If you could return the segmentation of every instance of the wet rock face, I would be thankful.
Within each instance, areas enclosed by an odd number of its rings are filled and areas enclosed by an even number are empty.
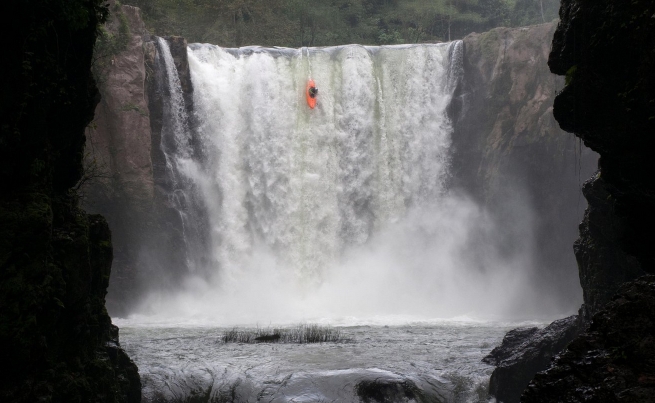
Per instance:
[[[150,120],[146,94],[144,88],[147,77],[144,60],[144,46],[143,37],[146,33],[139,9],[131,6],[120,6],[111,1],[110,8],[111,15],[104,28],[112,38],[124,37],[124,46],[118,51],[96,54],[103,66],[97,73],[102,101],[96,106],[94,122],[86,131],[87,138],[86,153],[87,165],[94,166],[99,176],[88,181],[81,190],[85,193],[84,208],[91,212],[102,214],[106,217],[114,235],[114,264],[110,287],[111,291],[108,307],[112,314],[121,314],[131,298],[138,294],[137,270],[139,249],[134,246],[143,243],[144,233],[149,226],[149,216],[153,206],[154,188],[151,155]]]
[[[547,368],[553,357],[557,354],[578,334],[580,327],[579,317],[575,315],[570,317],[558,320],[543,329],[533,328],[521,328],[510,331],[503,340],[500,346],[496,347],[483,361],[496,366],[490,380],[489,393],[499,401],[506,403],[518,402],[522,392],[536,373]]]
[[[359,382],[355,389],[358,397],[365,403],[401,402],[420,401],[421,392],[413,382],[409,380],[398,382],[386,382],[382,380],[367,380]]]
[[[169,45],[170,49],[178,74],[184,96],[185,104],[189,116],[193,116],[193,89],[188,61],[187,48],[188,43],[185,38],[177,36],[170,36],[165,38]]]
[[[655,402],[655,276],[646,276],[623,286],[612,300],[605,308],[596,314],[588,330],[569,345],[566,351],[557,358],[550,369],[537,375],[521,397],[521,402],[527,403],[572,402]]]
[[[452,104],[451,113],[454,122],[452,172],[453,186],[473,196],[502,224],[502,233],[497,236],[505,240],[503,246],[506,253],[525,253],[524,245],[514,241],[528,238],[534,230],[534,275],[551,295],[557,295],[567,309],[580,303],[571,296],[579,295],[576,265],[571,246],[577,236],[577,226],[583,214],[584,201],[580,196],[580,184],[597,169],[597,154],[581,146],[575,137],[562,131],[553,117],[552,106],[556,94],[564,85],[564,80],[549,72],[547,62],[551,39],[556,26],[550,23],[524,28],[498,28],[482,34],[472,34],[464,38],[463,77]],[[525,222],[528,214],[532,222],[529,236],[519,223]]]

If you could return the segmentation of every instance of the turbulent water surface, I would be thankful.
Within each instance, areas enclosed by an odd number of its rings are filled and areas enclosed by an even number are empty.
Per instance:
[[[250,344],[224,343],[221,338],[228,328],[200,327],[140,326],[134,323],[118,321],[121,328],[121,343],[138,365],[144,387],[144,401],[184,401],[194,395],[208,397],[201,401],[269,402],[358,402],[374,389],[380,391],[389,401],[486,402],[488,379],[493,368],[480,361],[501,339],[509,328],[509,324],[447,321],[388,326],[374,325],[340,327],[344,341],[335,343],[307,344],[288,344],[270,343]]]

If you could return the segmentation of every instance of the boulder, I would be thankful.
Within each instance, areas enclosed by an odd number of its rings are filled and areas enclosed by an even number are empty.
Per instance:
[[[521,328],[510,331],[504,338],[500,346],[496,347],[483,361],[496,366],[490,380],[489,393],[500,402],[507,403],[515,403],[519,401],[522,392],[537,372],[545,370],[554,356],[560,352],[578,333],[580,328],[579,316],[575,315],[564,319],[556,320],[543,329],[533,328]]]
[[[599,402],[607,403],[618,402],[655,402],[655,276],[645,276],[621,287],[617,295],[600,311],[594,316],[589,329],[572,342],[547,371],[537,374],[521,397],[522,403]]]

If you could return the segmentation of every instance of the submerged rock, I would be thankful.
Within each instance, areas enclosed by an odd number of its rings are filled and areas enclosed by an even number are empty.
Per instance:
[[[589,329],[571,343],[565,352],[558,356],[551,368],[535,377],[520,399],[523,403],[576,402],[655,402],[655,276],[644,276],[636,281],[626,284],[605,308],[594,316]]]
[[[500,346],[495,348],[483,361],[497,367],[492,374],[490,381],[489,393],[499,401],[506,403],[518,402],[522,392],[536,373],[547,368],[554,356],[558,353],[578,334],[580,327],[580,322],[577,314],[569,317],[555,321],[545,328],[541,329],[535,328],[521,328],[510,331],[503,340]]]
[[[416,384],[410,380],[391,380],[375,379],[373,380],[363,380],[356,385],[355,390],[358,397],[365,403],[403,402],[418,401],[422,401],[422,394]]]

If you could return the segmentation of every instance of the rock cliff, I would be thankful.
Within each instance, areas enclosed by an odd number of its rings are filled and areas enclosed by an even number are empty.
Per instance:
[[[635,281],[627,283],[620,288],[616,296],[600,311],[595,315],[588,330],[569,344],[567,348],[555,361],[548,371],[537,374],[521,397],[523,403],[594,402],[655,402],[655,314],[655,276],[645,276]]]
[[[586,319],[592,318],[590,327],[566,349],[547,371],[537,376],[521,398],[523,402],[578,401],[629,402],[652,401],[655,396],[655,351],[652,340],[655,311],[652,304],[655,293],[652,276],[622,284],[644,273],[653,274],[655,257],[653,226],[655,222],[655,183],[651,177],[655,163],[651,155],[655,142],[655,4],[647,1],[627,2],[562,0],[559,22],[548,64],[554,73],[566,76],[567,85],[555,100],[554,113],[562,128],[572,132],[600,154],[599,173],[584,185],[589,204],[575,248],[585,295],[582,313]],[[620,289],[619,295],[606,305],[612,295]]]
[[[570,135],[559,129],[552,113],[552,105],[556,94],[564,85],[564,80],[550,73],[547,67],[550,44],[556,25],[549,23],[525,28],[498,28],[482,34],[472,34],[464,38],[464,75],[452,106],[455,128],[453,136],[453,185],[471,195],[490,211],[500,224],[499,238],[506,254],[521,254],[527,246],[533,248],[533,277],[545,293],[557,296],[562,312],[578,304],[579,284],[574,256],[568,252],[577,235],[576,224],[580,221],[585,205],[580,193],[581,184],[596,168],[597,156]],[[525,225],[536,238],[530,246],[522,242],[527,236]]]
[[[101,214],[106,217],[114,235],[114,259],[113,272],[110,283],[112,297],[108,302],[108,307],[112,313],[121,313],[138,292],[139,274],[137,268],[142,245],[147,244],[149,230],[153,225],[151,212],[154,205],[154,185],[151,152],[150,120],[147,96],[144,90],[147,74],[144,59],[144,40],[148,37],[138,8],[110,2],[110,18],[104,26],[107,45],[95,52],[102,68],[96,68],[102,98],[96,108],[94,121],[87,129],[87,165],[96,169],[97,175],[84,183],[82,190],[84,194],[84,207],[89,211]]]
[[[91,73],[92,54],[99,24],[107,15],[101,1],[75,0],[41,2],[29,1],[3,3],[0,12],[3,34],[7,38],[1,79],[0,179],[4,185],[0,197],[0,361],[0,400],[4,402],[140,402],[140,382],[136,367],[118,345],[118,329],[112,325],[104,306],[112,259],[111,233],[103,216],[87,214],[79,208],[79,186],[90,173],[83,166],[84,130],[92,119],[99,93]]]
[[[96,50],[96,57],[100,59],[101,67],[96,69],[100,84],[101,101],[96,108],[94,122],[87,128],[88,148],[85,156],[88,165],[94,167],[98,175],[85,182],[82,188],[85,210],[105,215],[114,235],[114,263],[107,306],[112,315],[123,316],[146,287],[165,287],[183,271],[164,273],[161,268],[186,267],[180,213],[174,207],[174,188],[171,184],[162,142],[163,112],[168,95],[163,74],[165,67],[157,66],[160,56],[156,40],[147,33],[138,8],[110,1],[111,16],[104,26],[107,45]],[[169,37],[165,39],[169,44],[185,94],[185,103],[190,115],[193,105],[191,82],[186,53],[186,39],[178,37]]]
[[[555,22],[516,29],[499,28],[480,34],[471,34],[464,39],[464,75],[452,112],[455,119],[453,174],[454,185],[473,195],[500,222],[505,253],[523,253],[525,248],[534,247],[534,281],[539,283],[543,291],[558,296],[562,309],[569,309],[580,301],[571,298],[579,294],[580,286],[575,257],[570,251],[577,234],[577,226],[585,206],[580,190],[583,181],[597,169],[597,155],[584,146],[572,135],[560,130],[553,116],[553,104],[556,94],[565,84],[565,80],[550,73],[547,66],[551,40],[556,28]],[[490,380],[490,394],[505,403],[518,402],[522,392],[536,373],[547,368],[552,358],[577,335],[583,323],[577,316],[554,322],[544,329],[508,334],[499,349],[506,353],[487,356],[489,363],[497,366]],[[535,238],[532,245],[520,242],[526,235],[522,223],[531,222]],[[582,282],[584,295],[596,292]],[[524,212],[524,206],[529,206],[531,215]]]
[[[599,161],[600,173],[587,185],[590,207],[581,229],[581,236],[576,245],[576,255],[581,265],[581,282],[589,285],[585,288],[600,291],[585,298],[585,314],[590,317],[605,304],[622,283],[641,274],[655,270],[655,251],[652,247],[655,236],[651,230],[655,224],[655,216],[652,212],[655,204],[655,184],[651,176],[655,163],[649,153],[655,143],[655,79],[652,73],[655,68],[655,18],[655,5],[638,1],[619,6],[607,1],[602,1],[592,5],[581,1],[564,1],[560,10],[561,21],[555,34],[548,64],[553,72],[567,77],[568,84],[554,101],[555,116],[562,128],[574,133],[601,156]],[[594,219],[594,211],[600,212],[604,219]]]

